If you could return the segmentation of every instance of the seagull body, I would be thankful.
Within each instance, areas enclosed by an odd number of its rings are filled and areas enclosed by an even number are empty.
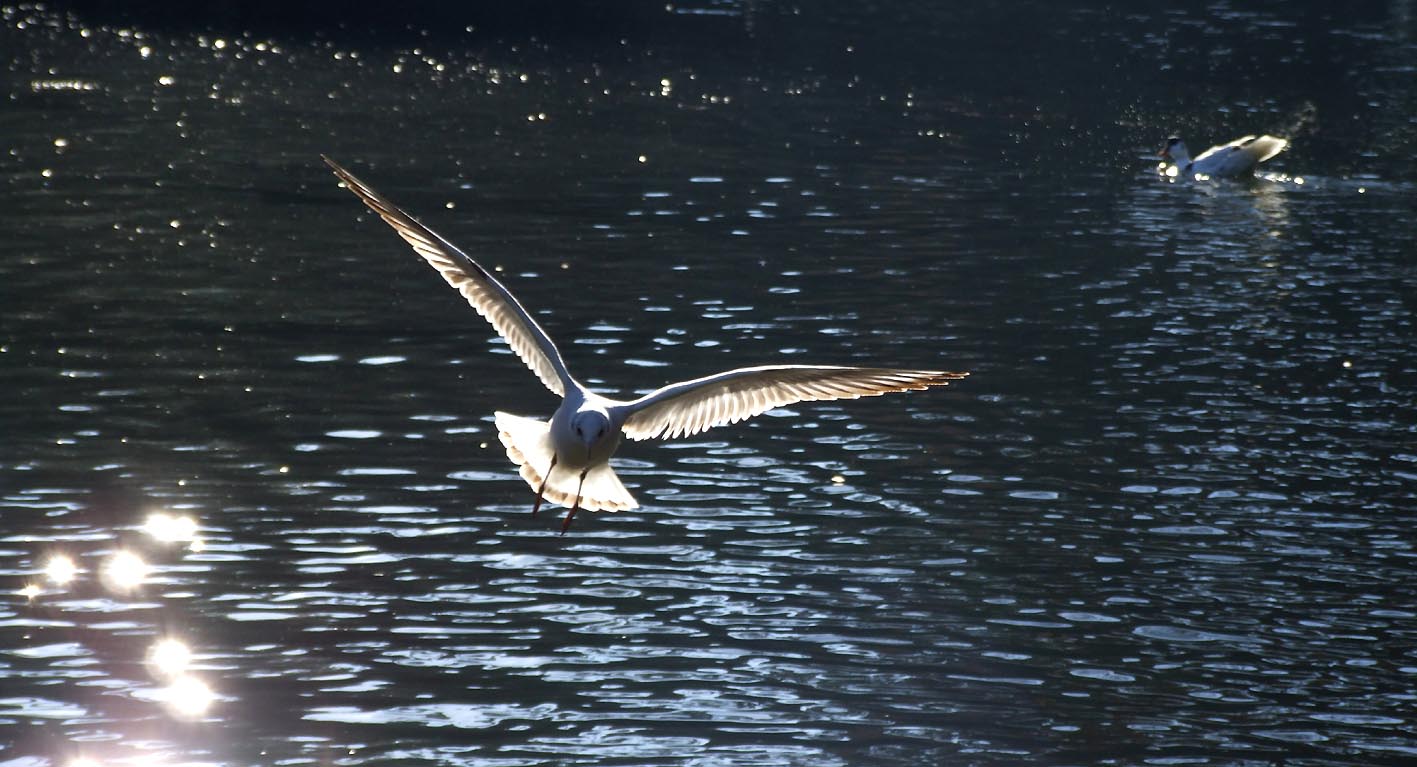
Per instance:
[[[1169,139],[1158,155],[1175,163],[1181,174],[1188,178],[1198,175],[1213,177],[1231,177],[1251,174],[1257,165],[1275,156],[1288,146],[1288,140],[1267,135],[1259,136],[1248,135],[1223,145],[1211,147],[1193,160],[1184,142],[1175,136]]]
[[[625,436],[634,440],[688,436],[800,401],[850,399],[898,391],[921,390],[965,377],[966,373],[888,368],[799,365],[774,365],[742,368],[668,385],[628,402],[607,398],[588,389],[569,373],[556,346],[514,296],[481,265],[327,157],[323,158],[340,180],[419,254],[487,320],[547,388],[563,400],[549,422],[496,411],[495,422],[509,459],[519,467],[521,476],[537,493],[533,516],[544,499],[569,508],[561,532],[566,532],[577,509],[615,511],[639,507],[608,463]]]

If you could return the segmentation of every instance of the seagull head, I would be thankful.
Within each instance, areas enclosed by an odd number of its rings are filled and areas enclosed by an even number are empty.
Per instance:
[[[1178,137],[1173,136],[1168,139],[1163,147],[1158,154],[1159,158],[1174,159],[1179,156],[1188,156],[1188,152],[1183,141]]]
[[[611,427],[611,421],[607,414],[599,410],[585,409],[575,413],[571,421],[571,428],[578,439],[588,446],[595,445],[601,441],[609,434]]]

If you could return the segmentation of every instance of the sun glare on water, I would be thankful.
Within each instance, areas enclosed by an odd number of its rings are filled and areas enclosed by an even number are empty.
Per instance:
[[[139,555],[131,551],[123,550],[113,555],[106,561],[101,574],[104,584],[116,591],[131,591],[143,585],[149,575],[151,568]]]
[[[195,542],[197,538],[198,527],[196,522],[191,517],[171,514],[166,512],[155,512],[148,515],[142,529],[146,533],[155,540],[167,543]]]
[[[66,555],[53,555],[47,562],[44,571],[45,575],[51,583],[60,586],[68,585],[77,575],[79,571],[77,566],[73,559]]]
[[[160,700],[172,715],[178,718],[191,720],[201,718],[212,705],[216,696],[208,685],[194,676],[182,675],[160,691]]]
[[[155,643],[149,650],[147,660],[149,668],[155,676],[167,679],[176,678],[188,670],[192,660],[192,653],[189,647],[180,640],[172,638],[165,638]]]

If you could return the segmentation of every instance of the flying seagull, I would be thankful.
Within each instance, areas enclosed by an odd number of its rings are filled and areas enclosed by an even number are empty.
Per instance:
[[[1257,165],[1274,157],[1288,146],[1288,140],[1267,135],[1260,136],[1248,135],[1223,145],[1211,147],[1193,160],[1184,142],[1179,137],[1171,137],[1159,153],[1160,157],[1170,160],[1186,178],[1196,174],[1217,177],[1231,177],[1251,174]]]
[[[803,401],[850,399],[899,391],[921,390],[966,377],[965,373],[890,368],[799,365],[771,365],[741,368],[668,385],[630,401],[615,400],[593,392],[571,376],[555,344],[522,305],[491,273],[454,245],[424,225],[329,158],[321,156],[348,189],[376,213],[480,313],[549,390],[564,399],[549,422],[497,412],[494,418],[509,459],[520,467],[520,475],[537,494],[531,514],[536,515],[544,499],[569,508],[560,532],[565,534],[577,510],[616,511],[639,507],[608,463],[625,436],[637,440],[690,436],[715,426],[738,422],[776,408]]]

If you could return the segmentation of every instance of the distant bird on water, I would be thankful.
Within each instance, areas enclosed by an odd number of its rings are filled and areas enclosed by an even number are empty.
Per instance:
[[[1175,164],[1180,174],[1188,178],[1198,175],[1214,177],[1233,177],[1251,174],[1257,165],[1274,157],[1288,146],[1288,140],[1267,135],[1259,136],[1248,135],[1223,145],[1211,147],[1193,160],[1184,142],[1178,137],[1170,137],[1158,155]]]
[[[626,436],[634,440],[690,436],[715,426],[738,422],[777,407],[803,401],[849,399],[938,386],[966,377],[967,373],[872,367],[773,365],[742,368],[668,385],[630,401],[614,400],[592,392],[570,375],[556,346],[529,313],[491,273],[444,238],[423,225],[328,157],[323,158],[343,183],[390,226],[484,317],[548,389],[564,399],[549,422],[495,412],[495,420],[509,459],[520,467],[520,475],[538,493],[531,512],[534,516],[545,499],[569,508],[560,532],[566,533],[577,510],[614,511],[639,507],[607,462]]]

